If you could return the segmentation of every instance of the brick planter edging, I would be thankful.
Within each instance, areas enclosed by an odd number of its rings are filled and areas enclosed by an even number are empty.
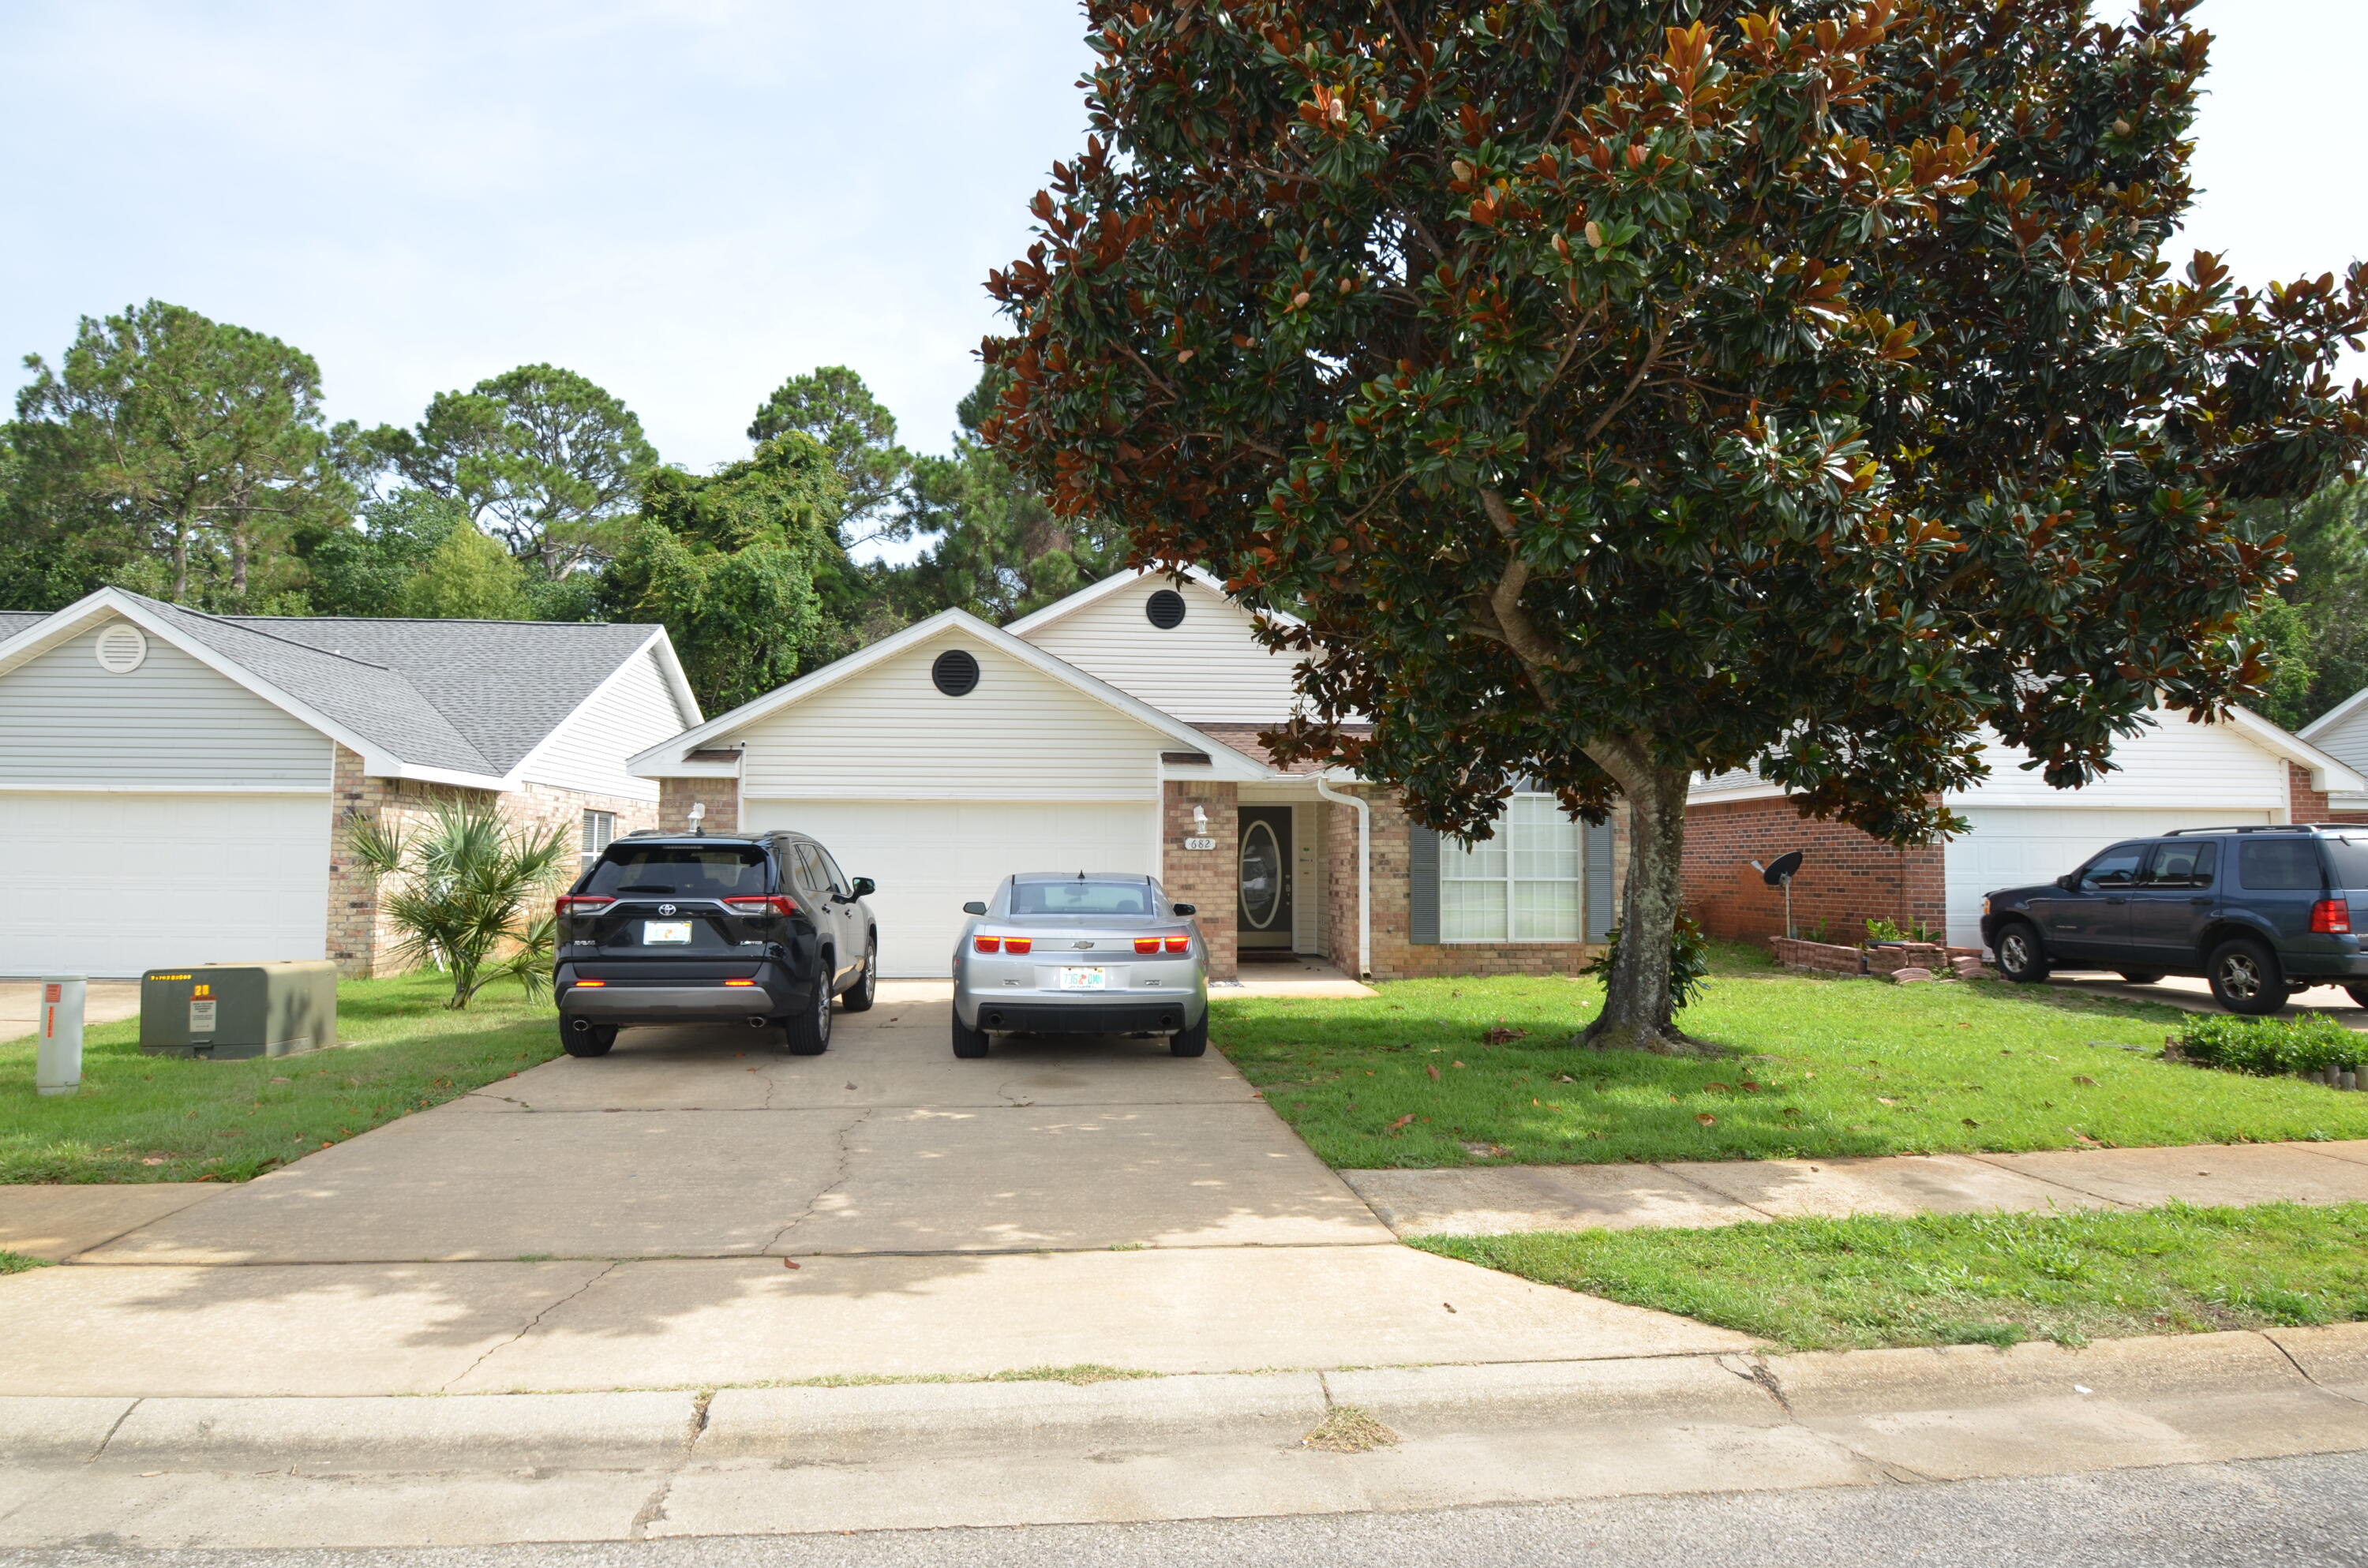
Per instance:
[[[1924,943],[1905,943],[1868,948],[1850,947],[1773,936],[1768,939],[1781,965],[1799,972],[1863,975],[1905,981],[1979,978],[1984,971],[1979,951]]]

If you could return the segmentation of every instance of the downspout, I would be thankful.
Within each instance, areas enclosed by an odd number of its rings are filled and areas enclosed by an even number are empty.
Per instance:
[[[1371,980],[1370,830],[1370,805],[1365,800],[1336,790],[1326,775],[1318,774],[1315,783],[1319,798],[1354,807],[1358,816],[1358,979]]]

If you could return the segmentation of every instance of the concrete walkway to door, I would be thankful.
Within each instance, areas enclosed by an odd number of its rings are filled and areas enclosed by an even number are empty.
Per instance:
[[[888,984],[871,1014],[844,1016],[826,1056],[789,1059],[727,1032],[628,1030],[609,1058],[557,1061],[186,1206],[47,1268],[0,1279],[0,1383],[21,1394],[326,1394],[703,1386],[833,1377],[963,1375],[1089,1363],[1167,1372],[1612,1358],[1745,1348],[1744,1336],[1530,1283],[1405,1248],[1357,1195],[1311,1154],[1220,1055],[1179,1061],[1157,1040],[1010,1040],[982,1062],[951,1057],[943,985]]]

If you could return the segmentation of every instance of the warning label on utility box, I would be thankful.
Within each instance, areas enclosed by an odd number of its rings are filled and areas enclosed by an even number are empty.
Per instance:
[[[210,1034],[216,1028],[217,1000],[211,998],[192,999],[189,1005],[189,1031],[192,1035]]]

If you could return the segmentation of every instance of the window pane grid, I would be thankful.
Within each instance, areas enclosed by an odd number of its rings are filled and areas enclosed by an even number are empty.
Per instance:
[[[1442,842],[1440,861],[1440,937],[1444,941],[1579,941],[1583,936],[1583,842],[1578,824],[1565,814],[1553,796],[1515,795],[1498,818],[1494,837],[1468,847]]]

